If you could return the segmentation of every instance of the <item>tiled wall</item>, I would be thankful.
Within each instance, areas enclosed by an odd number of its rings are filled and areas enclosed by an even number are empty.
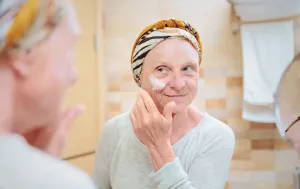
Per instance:
[[[204,51],[203,64],[200,71],[201,81],[201,88],[195,102],[198,107],[230,125],[236,134],[236,148],[232,162],[227,188],[234,189],[284,189],[291,188],[292,178],[292,171],[298,160],[296,152],[286,145],[279,135],[274,125],[270,124],[251,123],[243,120],[241,116],[242,88],[243,82],[241,49],[239,36],[231,34],[230,21],[230,7],[225,0],[204,1],[194,0],[166,0],[162,1],[156,0],[149,1],[129,0],[124,1],[106,0],[104,4],[104,55],[104,60],[107,72],[108,91],[107,96],[107,119],[130,109],[134,103],[138,89],[133,80],[130,69],[130,56],[132,44],[140,31],[147,25],[164,18],[177,18],[187,20],[199,30],[203,41]]]

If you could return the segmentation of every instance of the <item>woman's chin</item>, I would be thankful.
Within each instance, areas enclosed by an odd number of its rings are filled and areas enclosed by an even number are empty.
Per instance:
[[[183,102],[178,102],[176,103],[175,101],[176,104],[174,108],[173,109],[173,113],[177,114],[178,113],[185,111],[185,110],[189,105],[189,103]],[[155,103],[158,109],[159,109],[161,113],[163,112],[164,108],[170,101],[166,101],[168,102],[161,102]]]
[[[181,104],[180,105],[176,105],[173,110],[174,115],[175,114],[180,113],[186,110],[187,106],[188,105]]]

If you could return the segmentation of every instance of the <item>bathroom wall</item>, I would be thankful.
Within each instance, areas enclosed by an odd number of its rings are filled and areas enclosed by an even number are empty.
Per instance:
[[[200,92],[195,101],[198,107],[230,125],[236,134],[236,147],[226,188],[235,189],[285,189],[291,187],[292,179],[292,171],[297,161],[296,153],[289,147],[285,143],[278,134],[274,124],[268,124],[252,123],[245,121],[241,118],[242,87],[243,83],[241,48],[239,35],[233,35],[230,26],[230,7],[225,0],[204,1],[194,0],[166,0],[162,1],[156,0],[149,1],[129,0],[124,1],[110,0],[104,0],[104,55],[107,85],[107,119],[130,109],[134,104],[138,88],[133,81],[130,69],[130,54],[133,43],[140,31],[146,26],[160,19],[169,18],[183,19],[189,22],[199,30],[203,43],[204,51],[200,74],[202,86]]]

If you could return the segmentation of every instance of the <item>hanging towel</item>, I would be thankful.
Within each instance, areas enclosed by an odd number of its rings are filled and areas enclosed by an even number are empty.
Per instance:
[[[243,118],[249,121],[260,122],[270,122],[275,123],[276,121],[274,110],[274,95],[283,72],[290,63],[294,55],[294,30],[293,21],[289,21],[285,22],[264,23],[256,24],[246,24],[241,26],[242,49],[243,57],[244,83],[244,87]]]
[[[270,106],[265,105],[265,106],[256,105],[252,105],[244,101],[243,104],[243,110],[242,115],[243,119],[254,122],[269,123],[274,123],[276,120],[276,115],[274,111],[274,107],[270,105]]]

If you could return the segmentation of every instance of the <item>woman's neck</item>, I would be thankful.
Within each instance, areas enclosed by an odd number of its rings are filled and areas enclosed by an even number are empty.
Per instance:
[[[179,140],[186,134],[196,126],[201,120],[203,116],[203,114],[199,111],[198,111],[196,107],[192,106],[188,107],[184,110],[184,111],[176,113],[173,119],[172,132],[172,136],[171,140],[172,144],[176,143]]]

